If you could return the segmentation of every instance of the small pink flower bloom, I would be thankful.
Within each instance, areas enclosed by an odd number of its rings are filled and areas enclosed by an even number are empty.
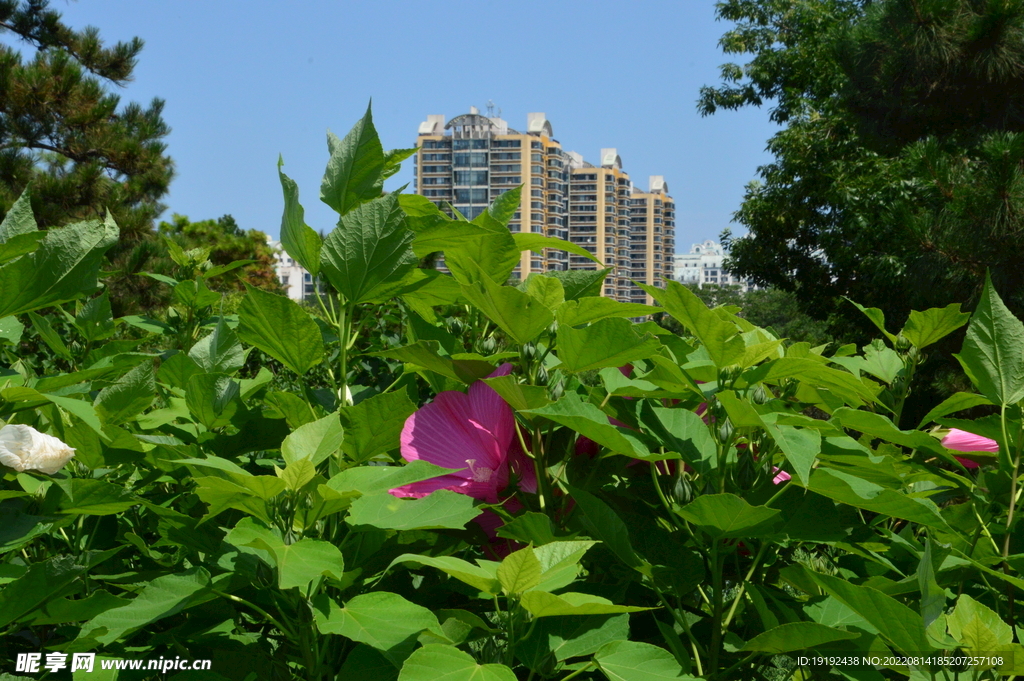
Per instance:
[[[995,440],[954,428],[940,441],[943,446],[954,451],[969,452],[999,452],[999,445]],[[954,457],[967,468],[978,468],[979,464],[969,459],[962,457]]]
[[[461,469],[456,472],[389,490],[392,495],[403,497],[424,497],[437,490],[448,489],[492,503],[498,503],[498,491],[507,486],[509,478],[509,451],[515,437],[513,410],[487,383],[479,381],[471,385],[468,392],[446,391],[438,394],[432,403],[425,405],[407,419],[400,438],[402,455],[407,461],[422,460],[451,469]],[[511,372],[512,366],[506,363],[490,376],[504,376]],[[526,470],[519,472],[526,482]],[[535,477],[532,484],[536,490]]]
[[[791,480],[791,475],[777,467],[773,467],[773,473],[777,474],[773,477],[773,482],[776,486],[784,482]]]

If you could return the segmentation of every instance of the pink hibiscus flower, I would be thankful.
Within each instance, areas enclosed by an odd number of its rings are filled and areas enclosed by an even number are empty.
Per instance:
[[[509,484],[510,466],[521,479],[520,489],[536,492],[536,478],[531,463],[522,451],[516,435],[513,410],[492,388],[481,380],[470,385],[468,392],[445,391],[438,394],[433,401],[412,414],[406,421],[400,438],[402,455],[407,461],[422,460],[457,471],[435,478],[413,483],[389,490],[393,496],[421,498],[441,489],[450,490],[492,503],[499,503],[498,493]],[[489,376],[493,377],[509,375],[513,365],[505,363]]]
[[[941,444],[948,449],[964,452],[999,452],[999,445],[995,440],[954,428],[942,439]],[[979,463],[963,457],[954,457],[967,468],[979,468]]]

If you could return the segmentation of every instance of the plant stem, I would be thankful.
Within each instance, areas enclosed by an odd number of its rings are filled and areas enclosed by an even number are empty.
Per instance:
[[[710,658],[709,670],[712,675],[717,675],[722,639],[723,589],[722,563],[719,553],[719,543],[716,539],[711,546],[713,591],[712,596],[712,637],[709,654]]]
[[[568,681],[573,678],[579,675],[588,670],[596,664],[592,660],[586,664],[586,665],[562,678],[560,681]]]
[[[762,542],[751,566],[743,580],[739,585],[739,589],[734,599],[723,624],[723,628],[727,629],[734,615],[738,605],[744,594],[746,585],[752,577],[756,569],[759,565],[761,559],[768,544],[767,542]]]
[[[218,595],[248,607],[260,614],[270,623],[276,627],[286,635],[291,640],[295,641],[296,638],[293,632],[260,607],[242,598],[213,589],[212,592]]]
[[[338,393],[338,402],[340,406],[349,406],[347,380],[348,382],[348,353],[350,346],[350,337],[353,308],[352,304],[346,303],[340,306],[337,325],[340,347]]]

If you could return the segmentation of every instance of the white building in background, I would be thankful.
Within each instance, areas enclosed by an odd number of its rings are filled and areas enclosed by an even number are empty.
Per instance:
[[[268,243],[275,252],[275,273],[279,281],[286,291],[287,297],[300,302],[313,295],[315,286],[312,275],[285,252],[282,247],[280,241],[268,239]]]
[[[727,253],[723,247],[712,239],[693,245],[689,254],[675,254],[674,265],[674,278],[678,281],[685,284],[695,284],[699,287],[709,284],[724,286],[741,286],[744,291],[752,290],[754,286],[747,280],[732,275],[723,266]]]

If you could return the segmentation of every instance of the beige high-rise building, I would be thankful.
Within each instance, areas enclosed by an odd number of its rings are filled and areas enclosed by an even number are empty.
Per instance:
[[[579,153],[563,151],[544,113],[529,113],[525,133],[511,128],[501,117],[483,115],[475,107],[446,123],[444,115],[430,115],[418,128],[415,191],[433,201],[443,210],[455,209],[471,221],[505,191],[523,184],[520,208],[508,225],[512,232],[532,232],[567,240],[583,247],[610,269],[601,294],[624,302],[652,302],[631,280],[661,286],[673,276],[674,236],[674,205],[662,176],[651,176],[648,192],[637,191],[622,167],[622,159],[614,148],[602,149],[598,165],[588,163]],[[546,248],[543,254],[525,252],[513,275],[523,279],[531,273],[571,269],[596,270],[598,265],[586,257]]]
[[[543,113],[528,113],[526,133],[513,129],[500,117],[484,116],[473,106],[469,113],[455,117],[446,123],[443,115],[430,115],[420,126],[417,141],[416,192],[432,200],[444,211],[450,205],[471,221],[501,194],[523,184],[520,208],[508,225],[511,232],[531,232],[567,240],[566,205],[567,172],[561,146],[553,136],[551,125]],[[525,279],[530,273],[569,269],[568,253],[545,248],[543,255],[526,250],[513,276]]]
[[[668,194],[668,188],[663,176],[650,176],[648,191],[644,192],[634,189],[631,200],[631,255],[632,279],[641,283],[663,287],[666,280],[672,280],[674,273],[675,227],[675,203]],[[631,289],[632,302],[652,302],[651,297],[637,287]]]

